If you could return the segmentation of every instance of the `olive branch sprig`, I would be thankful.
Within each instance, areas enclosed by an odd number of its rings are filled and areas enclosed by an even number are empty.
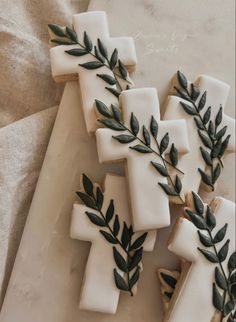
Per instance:
[[[59,38],[51,39],[51,42],[58,45],[77,45],[80,47],[64,51],[69,55],[74,56],[80,56],[89,55],[96,59],[85,63],[78,65],[84,68],[90,70],[98,69],[102,67],[105,67],[111,71],[113,75],[107,74],[98,74],[96,75],[109,85],[116,85],[116,88],[112,87],[105,87],[105,89],[112,93],[112,94],[118,98],[122,90],[130,88],[133,84],[129,77],[129,73],[124,65],[118,57],[118,51],[115,47],[110,57],[108,55],[108,51],[106,47],[103,42],[99,39],[97,39],[97,45],[93,45],[93,43],[86,31],[84,32],[83,43],[78,40],[78,36],[76,32],[72,29],[68,27],[63,27],[53,24],[49,24],[48,26],[51,31]],[[121,79],[125,85],[120,82]]]
[[[167,178],[169,184],[162,183],[158,183],[167,195],[177,197],[180,199],[181,204],[184,204],[184,197],[181,192],[182,190],[182,184],[181,179],[176,173],[175,180],[172,177],[169,172],[169,166],[181,174],[185,174],[177,167],[178,161],[178,151],[173,142],[169,152],[170,161],[166,159],[164,154],[170,143],[169,135],[167,132],[159,142],[157,138],[158,132],[158,124],[155,118],[152,115],[150,123],[150,129],[147,129],[143,124],[142,129],[142,138],[139,134],[140,130],[140,125],[138,120],[134,113],[131,113],[130,120],[130,127],[127,127],[122,120],[122,116],[121,109],[115,105],[111,105],[111,110],[102,102],[98,100],[95,100],[97,110],[104,118],[97,120],[106,127],[119,132],[125,132],[112,138],[122,144],[129,144],[137,140],[138,144],[130,146],[130,149],[143,154],[151,153],[158,157],[161,163],[151,161],[151,164],[160,175]],[[153,146],[151,138],[152,137],[155,143],[156,147]]]
[[[113,255],[117,268],[114,268],[114,279],[117,289],[127,292],[132,296],[134,295],[133,289],[139,280],[141,267],[141,262],[143,254],[143,244],[145,241],[148,233],[146,232],[141,235],[133,232],[132,224],[129,228],[125,221],[123,223],[123,227],[121,230],[121,225],[119,217],[115,212],[114,201],[111,199],[108,207],[105,212],[103,208],[104,195],[99,186],[95,187],[91,180],[83,173],[83,187],[84,191],[80,191],[76,192],[83,204],[92,210],[84,212],[90,221],[95,225],[101,228],[99,231],[106,241],[113,245]],[[119,272],[120,269],[124,274],[123,278]]]
[[[223,116],[222,105],[219,109],[214,121],[211,118],[211,107],[210,105],[202,115],[201,112],[207,104],[207,91],[201,94],[198,88],[195,84],[190,84],[190,90],[189,88],[187,79],[184,74],[178,71],[177,76],[179,87],[173,86],[179,96],[188,102],[189,104],[180,101],[180,103],[185,112],[193,117],[198,131],[199,136],[205,148],[200,147],[201,154],[206,166],[210,169],[209,173],[199,168],[197,169],[200,173],[202,181],[214,191],[214,185],[218,179],[221,173],[221,169],[223,166],[222,158],[228,146],[231,135],[227,135],[227,126],[221,126],[220,130],[219,128],[222,122]],[[198,103],[196,102],[199,97]]]
[[[192,195],[194,203],[194,209],[185,209],[186,213],[193,223],[198,229],[199,240],[205,248],[197,248],[205,257],[209,261],[213,263],[218,264],[215,268],[215,281],[213,284],[213,305],[221,314],[221,322],[227,315],[228,317],[227,322],[233,322],[235,314],[236,296],[236,250],[229,256],[227,264],[228,272],[226,272],[222,264],[227,259],[230,241],[228,238],[218,250],[216,245],[225,239],[228,225],[227,223],[215,233],[213,234],[214,229],[216,226],[216,218],[212,210],[209,205],[205,208],[201,199],[196,193],[192,192]],[[207,249],[211,248],[211,250]]]

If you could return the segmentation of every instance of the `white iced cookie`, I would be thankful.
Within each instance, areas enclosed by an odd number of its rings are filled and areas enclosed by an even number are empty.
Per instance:
[[[99,99],[108,104],[113,103],[117,101],[115,96],[105,89],[105,86],[108,86],[102,79],[96,76],[98,73],[113,76],[112,72],[107,67],[101,67],[97,69],[89,70],[78,65],[92,61],[98,61],[95,57],[90,54],[79,56],[68,55],[65,51],[81,47],[76,44],[74,45],[61,45],[51,48],[50,51],[52,74],[55,80],[59,82],[64,82],[79,79],[79,84],[86,127],[89,133],[93,132],[97,129],[96,117],[94,113],[94,100]],[[127,68],[132,68],[136,65],[137,61],[136,53],[133,39],[129,37],[118,37],[112,38],[110,37],[106,13],[101,11],[92,11],[89,12],[77,14],[73,16],[73,25],[74,29],[77,34],[79,42],[83,43],[84,35],[84,31],[90,37],[94,45],[97,45],[97,40],[98,38],[104,43],[107,48],[109,58],[115,48],[118,50],[118,57]],[[115,88],[115,85],[109,85],[109,87]],[[94,55],[94,50],[91,51]]]
[[[91,242],[92,243],[87,263],[82,287],[79,308],[87,310],[114,314],[117,309],[120,293],[120,291],[115,284],[113,271],[116,266],[113,256],[113,249],[111,244],[103,237],[99,231],[101,229],[106,230],[105,228],[94,225],[88,218],[85,212],[92,212],[96,214],[97,212],[83,205],[75,203],[73,207],[72,218],[70,232],[72,238]],[[126,179],[123,177],[107,174],[104,186],[104,199],[102,209],[105,213],[112,199],[114,202],[115,213],[119,216],[120,226],[125,222],[129,227],[131,220]],[[154,246],[156,231],[148,233],[147,237],[143,245],[144,251],[152,251]],[[122,227],[120,227],[120,231],[118,236],[120,236],[122,231]],[[120,275],[124,275],[123,271],[119,271]],[[110,224],[113,225],[113,219]]]
[[[198,229],[190,220],[183,218],[179,218],[174,229],[169,242],[169,249],[184,260],[185,264],[183,268],[175,290],[171,299],[170,305],[164,321],[173,322],[181,322],[185,321],[198,322],[203,322],[220,321],[220,313],[213,304],[214,301],[219,303],[213,295],[213,282],[222,300],[224,291],[219,285],[222,284],[222,278],[218,278],[218,282],[216,282],[215,268],[218,276],[223,276],[219,263],[215,261],[215,255],[214,247],[208,243],[213,243],[211,239],[204,237],[205,247],[200,241]],[[214,220],[207,218],[208,227],[212,227],[211,233],[214,239],[219,259],[226,275],[228,280],[233,273],[232,267],[235,266],[235,257],[233,265],[233,257],[232,255],[235,250],[235,204],[228,200],[221,198],[216,198],[211,202],[211,207],[214,211],[213,218]],[[200,233],[207,237],[211,236],[206,231],[201,228]],[[207,252],[205,255],[198,249],[200,248]],[[226,235],[222,232],[226,229]],[[207,257],[211,257],[211,262]],[[226,305],[228,298],[226,295]],[[206,212],[202,215],[205,217]]]
[[[158,157],[152,153],[140,153],[129,148],[130,144],[122,144],[112,137],[117,136],[119,132],[106,128],[101,128],[96,131],[97,146],[99,159],[100,162],[111,162],[126,161],[127,169],[127,176],[132,213],[133,226],[135,231],[144,230],[150,230],[165,227],[170,224],[169,201],[168,196],[157,183],[167,183],[167,178],[158,173],[151,164],[151,161],[160,161]],[[134,113],[140,124],[140,132],[143,125],[148,129],[150,128],[150,123],[153,116],[158,123],[158,132],[157,139],[160,140],[167,133],[169,133],[170,141],[175,143],[180,155],[188,152],[188,143],[187,128],[184,120],[166,121],[160,121],[160,114],[159,103],[156,89],[152,88],[144,88],[140,89],[133,89],[122,92],[119,98],[119,104],[122,110],[123,122],[129,128],[131,114]],[[152,147],[157,147],[152,137],[150,142]],[[140,143],[137,139],[132,142],[132,147]],[[170,143],[165,153],[169,153],[171,144]]]
[[[199,137],[198,130],[195,123],[193,115],[190,115],[186,113],[180,103],[181,102],[191,105],[189,102],[184,99],[171,95],[167,100],[163,119],[166,120],[185,119],[187,122],[189,143],[190,145],[190,152],[183,157],[180,161],[179,166],[186,171],[182,181],[184,192],[192,191],[198,191],[201,183],[201,176],[198,170],[198,167],[204,171],[206,168],[206,164],[203,159],[200,148],[201,147],[207,150]],[[198,87],[201,94],[196,102],[197,104],[201,96],[206,90],[207,94],[207,98],[205,106],[201,111],[201,115],[203,115],[211,105],[211,119],[214,123],[217,114],[221,105],[224,111],[230,88],[227,84],[211,77],[204,75],[198,77],[195,83]],[[227,134],[231,135],[227,149],[224,154],[235,152],[235,120],[223,113],[222,122],[218,130],[223,126],[227,126],[227,132],[224,138],[224,140]],[[176,78],[174,78],[173,85],[176,85]],[[210,126],[208,122],[207,127]]]

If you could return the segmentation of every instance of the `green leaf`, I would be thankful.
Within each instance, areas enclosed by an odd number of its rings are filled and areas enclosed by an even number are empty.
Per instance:
[[[226,282],[225,278],[221,272],[218,267],[215,267],[215,279],[217,286],[224,290],[227,290],[227,282]]]
[[[77,48],[73,48],[75,49],[66,50],[65,52],[70,55],[73,56],[82,56],[88,54],[88,53],[85,49]]]
[[[230,239],[229,241],[229,238],[221,248],[218,253],[218,257],[220,262],[223,262],[226,258],[228,254],[229,246]]]
[[[205,124],[205,125],[209,122],[211,115],[211,107],[210,105],[204,114],[203,117],[203,124]]]
[[[139,248],[139,249],[135,251],[130,261],[128,266],[128,270],[129,272],[133,270],[140,262],[142,260],[143,248]]]
[[[226,322],[235,322],[235,320],[232,313],[231,313]]]
[[[230,284],[236,284],[236,270],[230,277]]]
[[[111,106],[114,118],[117,122],[121,122],[122,124],[122,114],[120,108],[112,104],[111,105]]]
[[[91,222],[96,225],[101,227],[105,227],[106,225],[105,221],[97,215],[93,213],[87,212],[87,211],[85,212]]]
[[[221,312],[223,307],[223,299],[214,282],[213,284],[213,304],[215,308]]]
[[[211,157],[214,158],[218,157],[219,154],[221,150],[222,144],[221,138],[220,141],[219,139],[213,148],[211,152]]]
[[[213,242],[212,242],[210,237],[204,234],[200,231],[198,231],[199,238],[201,242],[205,247],[209,247],[213,246]]]
[[[57,36],[60,37],[65,37],[66,35],[66,34],[65,30],[61,27],[55,24],[48,24],[49,29]]]
[[[178,151],[174,144],[175,143],[172,143],[170,151],[170,160],[173,166],[177,166],[178,162]]]
[[[101,209],[103,204],[104,198],[103,194],[100,188],[98,187],[97,186],[96,193],[96,201],[98,209],[102,210]]]
[[[112,87],[105,87],[105,89],[109,91],[111,93],[116,97],[119,98],[120,92],[114,88]]]
[[[214,133],[214,126],[212,121],[210,120],[208,127],[208,132],[211,137],[213,137]]]
[[[215,123],[216,127],[220,125],[222,121],[223,115],[222,106],[221,106],[217,114],[215,119]]]
[[[202,95],[199,101],[198,106],[198,110],[201,111],[204,107],[206,103],[207,94],[206,90]]]
[[[106,221],[108,224],[113,217],[114,215],[114,201],[112,200],[110,200],[110,202],[106,212],[105,219],[106,217]]]
[[[118,131],[124,131],[125,129],[125,127],[121,124],[116,121],[117,120],[107,119],[101,119],[103,120],[99,120],[99,122],[106,126],[108,128]]]
[[[200,215],[194,213],[188,209],[186,209],[186,213],[187,213],[192,222],[197,228],[202,230],[207,229],[206,223],[203,217]]]
[[[68,27],[66,27],[66,31],[70,39],[75,42],[78,42],[78,38],[76,32],[72,29]]]
[[[96,209],[96,206],[92,198],[86,194],[80,191],[77,191],[76,193],[84,204],[88,207],[94,209]]]
[[[123,134],[125,135],[111,136],[120,143],[125,144],[132,142],[137,139],[135,138],[137,137],[131,136],[133,135],[129,135]]]
[[[139,131],[139,124],[138,120],[134,114],[132,111],[130,121],[130,125],[132,132],[136,137]]]
[[[203,131],[198,130],[198,133],[203,143],[207,148],[211,149],[212,147],[212,143],[209,137],[202,132]]]
[[[166,292],[165,290],[164,295],[167,296],[170,300],[172,298],[173,294],[173,292]]]
[[[138,145],[140,144],[136,145],[132,147],[129,148],[133,150],[134,150],[141,153],[152,153],[152,150],[150,148],[143,145]]]
[[[210,230],[214,229],[216,225],[216,220],[215,216],[209,206],[207,206],[206,213],[206,221],[207,225]]]
[[[214,244],[215,243],[218,243],[222,241],[224,238],[225,237],[228,225],[227,223],[218,231],[213,239]]]
[[[186,113],[190,115],[196,115],[198,114],[194,107],[190,105],[183,102],[180,102],[181,105]]]
[[[228,146],[231,135],[228,135],[224,141],[222,143],[221,150],[219,154],[219,157],[222,157],[224,154]]]
[[[153,166],[162,176],[167,177],[168,177],[168,172],[166,168],[161,164],[157,163],[153,161],[151,161],[151,163]]]
[[[144,140],[147,146],[150,146],[151,142],[150,137],[150,135],[148,131],[144,125],[143,127],[143,134]]]
[[[98,41],[98,48],[101,54],[104,58],[108,59],[108,53],[106,47],[100,39],[96,40]]]
[[[219,262],[217,257],[213,252],[203,249],[198,248],[199,251],[204,255],[207,260],[213,263],[217,263]]]
[[[127,266],[126,261],[116,248],[116,247],[113,246],[113,256],[116,264],[119,269],[124,272],[127,272]]]
[[[113,76],[106,74],[98,74],[96,75],[110,85],[114,85],[116,84],[116,80]]]
[[[215,137],[216,137],[217,140],[220,140],[225,134],[227,130],[227,126],[224,126],[222,129],[217,132]]]
[[[198,195],[194,192],[192,192],[193,201],[194,203],[194,207],[197,213],[197,214],[202,215],[203,215],[204,211],[204,206],[202,201]]]
[[[173,289],[175,289],[177,281],[175,278],[163,272],[160,273],[160,274],[162,278],[168,286],[169,286]]]
[[[86,69],[91,70],[97,69],[104,66],[104,64],[99,61],[90,61],[92,62],[82,63],[84,64],[80,64],[78,65]]]
[[[179,71],[177,71],[177,78],[180,85],[183,89],[187,89],[188,84],[187,79],[183,73]]]
[[[126,249],[131,240],[130,231],[129,233],[129,228],[128,228],[126,223],[124,222],[121,238],[121,242],[124,249]]]
[[[209,152],[201,147],[200,148],[200,152],[201,150],[202,157],[204,160],[206,164],[206,165],[211,166],[212,166],[212,160]]]
[[[121,77],[125,80],[127,79],[128,73],[123,63],[119,60],[118,61],[118,67]]]
[[[219,177],[221,172],[221,168],[219,163],[218,163],[215,168],[213,173],[213,177],[212,180],[213,184],[216,182]]]
[[[90,180],[84,173],[82,177],[83,185],[84,189],[87,194],[92,197],[94,196],[93,189],[93,184],[91,180]]]
[[[126,282],[123,278],[117,271],[118,270],[114,269],[114,275],[115,283],[117,288],[123,291],[129,291],[129,287]]]
[[[178,194],[173,187],[172,187],[167,184],[161,183],[159,181],[158,185],[159,184],[167,195],[172,196],[178,196]]]
[[[90,53],[92,49],[93,48],[93,44],[91,39],[86,32],[85,30],[84,35],[84,44],[86,48]]]
[[[198,169],[198,170],[200,173],[202,181],[207,185],[211,186],[213,188],[212,180],[211,179],[209,175],[208,175],[203,171],[199,168]]]
[[[120,224],[118,215],[116,215],[115,218],[113,226],[113,232],[114,236],[117,236],[119,232],[120,228]]]
[[[200,94],[200,92],[197,86],[193,84],[191,84],[191,99],[194,101],[196,101]]]
[[[95,54],[96,57],[100,62],[105,63],[105,59],[101,54],[97,48],[98,47],[94,46]]]
[[[66,38],[63,39],[51,39],[50,41],[53,43],[60,45],[71,45],[75,43],[70,40]]]
[[[95,101],[96,107],[99,113],[104,116],[110,118],[113,116],[111,111],[108,108],[102,101],[95,99]]]
[[[230,274],[235,268],[236,270],[236,251],[234,251],[231,255],[228,261],[228,267]]]
[[[234,308],[235,307],[234,302],[233,300],[229,300],[224,306],[223,311],[223,315],[226,316],[231,312]]]
[[[176,190],[179,195],[182,189],[182,184],[181,180],[178,175],[176,175],[175,182],[175,190]]]
[[[169,144],[169,135],[167,132],[162,139],[160,143],[160,154],[162,155],[163,153],[167,148]]]
[[[117,240],[109,233],[105,231],[101,230],[100,231],[100,232],[107,241],[112,244],[117,244]]]
[[[155,139],[157,138],[158,130],[158,124],[155,118],[152,116],[151,119],[150,127],[150,131],[152,135]]]
[[[118,57],[118,50],[115,48],[111,56],[109,65],[110,65],[111,70],[113,70],[115,67],[117,63]]]
[[[204,126],[201,120],[196,117],[194,117],[194,120],[198,129],[203,130],[205,130]]]
[[[181,98],[188,100],[189,100],[189,95],[184,91],[174,86],[174,88]]]
[[[129,283],[131,288],[137,283],[139,279],[140,273],[139,274],[140,269],[141,268],[137,267],[131,278]]]
[[[132,245],[130,246],[129,251],[135,250],[141,247],[145,241],[148,234],[146,231],[145,233],[144,233],[136,239]]]

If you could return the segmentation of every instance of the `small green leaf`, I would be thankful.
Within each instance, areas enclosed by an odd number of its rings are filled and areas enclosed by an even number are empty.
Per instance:
[[[111,56],[109,65],[110,65],[111,70],[113,70],[115,67],[117,63],[118,57],[118,50],[115,48]]]
[[[222,311],[223,303],[223,299],[214,282],[213,285],[213,304],[215,308],[221,312]]]
[[[122,124],[122,114],[120,108],[112,104],[111,105],[111,106],[114,118],[117,122],[121,122]]]
[[[101,209],[103,204],[104,198],[103,194],[100,188],[98,187],[97,186],[96,193],[96,201],[98,209],[102,210]]]
[[[222,106],[221,106],[217,114],[215,119],[215,123],[216,127],[220,125],[221,124],[223,115]]]
[[[95,99],[95,101],[96,107],[99,113],[104,116],[110,118],[113,116],[111,111],[108,108],[102,101]]]
[[[208,132],[211,137],[213,137],[214,133],[214,125],[212,121],[210,120],[208,127]]]
[[[199,101],[198,106],[198,110],[201,111],[204,107],[206,103],[207,94],[206,90],[202,95]]]
[[[222,143],[221,139],[219,139],[213,148],[211,152],[211,157],[214,158],[218,157],[219,154],[221,150],[222,144]]]
[[[236,284],[236,271],[230,276],[230,280],[229,280],[231,285]]]
[[[105,221],[97,215],[93,213],[87,212],[87,211],[85,212],[91,222],[96,225],[101,227],[105,227],[106,225]]]
[[[198,195],[194,192],[192,192],[193,201],[194,203],[194,207],[197,213],[197,214],[202,215],[203,215],[204,211],[204,206],[202,201]]]
[[[182,184],[181,180],[178,175],[176,175],[175,182],[175,189],[178,194],[180,194],[180,193],[182,189]]]
[[[145,241],[148,234],[146,231],[145,233],[144,233],[136,239],[132,245],[130,246],[129,251],[135,250],[141,247]]]
[[[199,238],[201,242],[205,247],[209,247],[213,246],[213,242],[212,242],[210,237],[204,234],[200,231],[198,231]]]
[[[112,87],[105,87],[106,91],[107,90],[115,96],[115,97],[119,98],[120,92],[116,89]]]
[[[158,185],[159,184],[167,195],[172,196],[178,196],[178,194],[173,187],[172,187],[167,184],[161,183],[159,181]]]
[[[228,261],[228,268],[230,273],[235,269],[236,269],[236,251],[232,253]]]
[[[199,251],[204,255],[206,259],[213,263],[218,263],[219,261],[218,262],[218,257],[212,252],[207,250],[198,248]]]
[[[231,312],[234,308],[235,307],[234,302],[233,300],[229,300],[224,306],[223,311],[223,315],[226,316]]]
[[[162,139],[160,143],[160,154],[162,155],[163,153],[167,148],[169,144],[169,135],[167,132]]]
[[[100,62],[105,63],[105,59],[101,54],[97,48],[98,47],[94,46],[95,54],[96,57]]]
[[[118,67],[120,74],[122,78],[122,79],[126,80],[128,75],[128,73],[123,63],[119,60],[118,61]]]
[[[92,49],[93,48],[93,44],[91,39],[86,32],[85,30],[84,35],[84,44],[86,48],[90,53]]]
[[[125,144],[132,142],[137,139],[135,138],[137,137],[130,135],[129,135],[123,134],[125,135],[111,136],[120,143]]]
[[[224,238],[225,237],[228,225],[227,223],[218,231],[213,239],[214,244],[215,243],[218,243],[222,241]]]
[[[192,222],[197,228],[202,230],[207,229],[206,223],[203,217],[200,215],[194,213],[188,209],[186,209],[186,213],[187,213]]]
[[[205,135],[202,131],[198,130],[198,133],[203,143],[207,148],[212,149],[212,143],[209,137]]]
[[[220,140],[225,134],[227,130],[227,126],[224,126],[222,129],[217,132],[215,137],[216,137],[217,140]]]
[[[138,120],[134,114],[132,111],[130,121],[130,125],[132,132],[136,137],[139,131],[139,124]]]
[[[105,219],[106,217],[106,221],[108,224],[113,217],[114,215],[114,201],[112,200],[110,200],[110,202],[106,212]]]
[[[219,154],[219,157],[222,157],[224,154],[228,146],[231,135],[228,135],[224,141],[222,143],[221,150]]]
[[[126,249],[131,240],[131,238],[130,234],[129,229],[124,221],[123,231],[122,229],[122,231],[121,240],[123,248]]]
[[[139,248],[139,249],[135,251],[129,263],[128,267],[128,271],[132,271],[140,262],[142,260],[143,248]]]
[[[229,238],[221,248],[218,253],[218,257],[220,262],[223,262],[226,258],[228,254],[229,246],[230,239],[229,241]]]
[[[125,129],[125,127],[121,124],[116,121],[117,120],[107,119],[102,119],[100,120],[99,121],[99,122],[106,126],[106,127],[116,131],[124,131]]]
[[[213,184],[216,182],[219,177],[221,172],[221,168],[219,163],[218,163],[215,168],[213,173],[213,177],[212,180]]]
[[[151,119],[150,127],[150,131],[152,135],[155,139],[157,138],[158,130],[158,124],[155,118],[152,116]]]
[[[96,209],[96,206],[92,198],[86,194],[80,191],[76,192],[76,193],[84,204],[88,207],[94,209]]]
[[[143,127],[143,134],[144,140],[147,146],[150,146],[151,142],[150,137],[150,135],[148,131],[144,125]]]
[[[90,180],[84,173],[82,177],[83,185],[84,189],[87,194],[92,197],[94,196],[93,189],[93,184],[91,180]]]
[[[210,105],[204,114],[203,117],[203,122],[205,125],[209,122],[211,115],[211,107]]]
[[[101,230],[100,231],[100,232],[107,241],[112,244],[117,244],[117,240],[109,233],[105,231]]]
[[[224,290],[227,290],[227,282],[226,282],[225,278],[221,272],[218,267],[215,267],[215,279],[217,286]]]
[[[181,105],[186,113],[190,115],[196,115],[198,114],[194,107],[190,105],[183,102],[180,102]]]
[[[114,269],[114,275],[115,283],[117,288],[123,291],[129,291],[129,288],[126,282],[123,278],[117,271],[118,270]]]
[[[92,70],[100,68],[104,66],[104,64],[99,61],[90,61],[92,62],[82,63],[84,64],[80,64],[78,65],[86,69],[91,70]]]
[[[57,36],[60,37],[65,37],[66,35],[66,34],[65,30],[61,27],[55,24],[48,24],[49,29]]]
[[[70,39],[65,38],[63,39],[51,39],[50,41],[53,43],[60,45],[71,45],[75,43],[70,40]]]
[[[168,177],[168,172],[166,168],[161,164],[157,163],[153,161],[151,161],[151,163],[153,166],[162,176],[167,177]]]
[[[185,92],[187,91],[184,91],[174,86],[174,88],[181,98],[188,100],[189,100],[189,95]]]
[[[167,296],[170,300],[172,298],[173,294],[173,292],[166,292],[165,290],[164,295]]]
[[[120,228],[120,224],[118,215],[116,215],[115,218],[113,226],[113,232],[114,236],[117,236],[119,232]]]
[[[200,152],[201,150],[202,157],[204,160],[206,164],[206,165],[211,166],[212,166],[212,161],[210,153],[206,150],[201,147],[200,148]]]
[[[134,150],[141,153],[152,153],[152,150],[150,148],[143,145],[138,145],[140,144],[136,145],[132,147],[129,148],[133,150]]]
[[[65,52],[70,55],[73,56],[82,56],[88,54],[88,53],[85,49],[77,48],[73,48],[75,49],[66,50]]]
[[[208,175],[203,171],[199,168],[198,169],[198,170],[200,173],[202,181],[207,185],[211,186],[213,188],[212,180],[211,179],[209,175]]]
[[[123,257],[116,248],[116,247],[113,246],[113,256],[116,264],[119,269],[124,272],[127,272],[127,265],[125,259]]]
[[[191,84],[191,99],[194,101],[196,101],[200,94],[200,92],[197,86],[193,84]]]
[[[97,76],[110,85],[114,85],[116,84],[116,80],[113,76],[106,74],[97,74]]]
[[[66,31],[68,35],[71,40],[77,43],[78,42],[78,38],[76,32],[72,29],[68,27],[66,27]]]
[[[178,162],[178,151],[174,144],[175,143],[172,143],[170,151],[170,160],[173,166],[177,166]]]
[[[188,84],[187,79],[183,73],[179,71],[177,71],[177,78],[180,85],[183,89],[187,89]]]
[[[216,225],[216,220],[215,216],[209,206],[207,206],[206,213],[206,221],[207,225],[210,230],[214,229]]]
[[[173,289],[175,289],[177,281],[175,278],[163,272],[160,273],[160,274],[163,279],[167,285],[171,287]]]
[[[203,130],[205,130],[204,126],[201,120],[196,117],[194,117],[194,120],[198,129]]]
[[[141,268],[137,267],[131,278],[129,283],[131,288],[137,283],[139,279],[140,273],[139,274],[140,269]]]
[[[108,53],[106,48],[102,41],[99,39],[97,40],[98,44],[98,48],[101,54],[104,58],[108,59]]]

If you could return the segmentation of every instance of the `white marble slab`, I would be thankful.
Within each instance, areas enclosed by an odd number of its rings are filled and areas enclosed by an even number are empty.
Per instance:
[[[155,272],[157,266],[177,267],[177,260],[171,253],[167,252],[165,244],[168,236],[168,229],[164,229],[159,232],[156,247],[153,253],[144,255],[144,271],[139,285],[140,291],[134,299],[122,294],[117,315],[114,316],[78,311],[78,301],[80,288],[89,247],[87,243],[71,240],[69,234],[70,213],[74,198],[74,192],[78,187],[79,177],[82,172],[86,172],[100,181],[106,171],[114,170],[117,174],[123,171],[121,166],[105,167],[98,164],[94,139],[87,136],[80,107],[80,99],[76,90],[77,83],[69,83],[66,87],[31,208],[0,317],[0,322],[121,322],[156,322],[162,320],[162,314],[158,283]],[[107,10],[112,36],[129,35],[135,37],[139,62],[138,68],[134,76],[137,86],[155,86],[159,90],[161,102],[164,101],[170,78],[175,71],[180,68],[191,78],[203,72],[227,82],[232,86],[229,102],[226,110],[230,115],[234,115],[234,31],[233,27],[234,15],[234,0],[204,0],[196,1],[162,0],[94,0],[90,5],[90,9]],[[234,183],[232,171],[227,170],[216,192],[230,199],[234,199]],[[233,167],[233,157],[226,159],[226,167]],[[179,211],[175,208],[175,215]]]

